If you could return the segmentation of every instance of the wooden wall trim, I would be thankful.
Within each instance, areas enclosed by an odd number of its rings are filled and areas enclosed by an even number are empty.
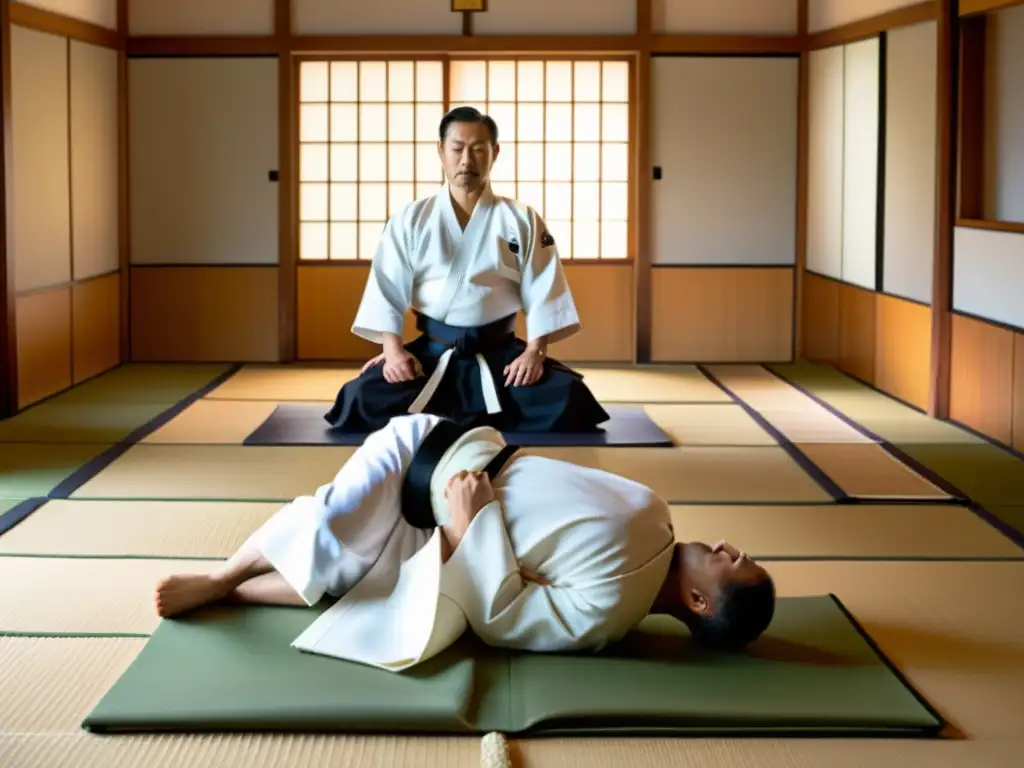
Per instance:
[[[897,28],[935,19],[939,10],[940,3],[936,0],[928,0],[907,6],[842,26],[807,35],[806,50],[810,51],[848,43],[874,36],[882,32]]]
[[[996,11],[1022,4],[1024,4],[1024,0],[960,0],[959,5],[959,16],[964,17]]]
[[[957,131],[959,64],[959,37],[956,0],[941,0],[937,28],[937,108],[935,246],[933,258],[932,302],[931,371],[928,414],[934,418],[945,419],[949,418],[952,341],[952,284],[957,165]]]
[[[298,88],[298,70],[293,56],[284,49],[292,33],[292,0],[275,0],[275,34],[281,50],[278,56],[279,135],[278,164],[278,267],[278,357],[282,363],[296,360],[298,339],[298,277],[297,273],[298,247],[297,208],[298,180],[296,170],[298,162],[298,144],[295,140],[298,128],[297,98]]]
[[[651,243],[651,218],[650,139],[653,108],[651,97],[651,77],[652,57],[649,48],[637,54],[634,76],[631,81],[630,107],[634,149],[632,179],[633,193],[632,228],[633,254],[636,264],[633,275],[634,295],[634,340],[633,363],[648,363],[652,360],[653,306]],[[652,0],[637,0],[636,28],[638,37],[646,44],[652,37]]]
[[[119,209],[118,238],[119,266],[121,275],[119,295],[120,338],[119,342],[121,363],[130,359],[130,269],[131,265],[130,242],[129,133],[128,70],[126,49],[122,47],[119,51],[117,64],[118,146],[118,203]],[[118,0],[118,25],[121,36],[127,36],[129,27],[129,15],[128,0]]]
[[[121,273],[121,268],[120,267],[83,278],[73,279],[69,280],[16,292],[16,298],[20,298],[36,294],[66,289],[85,284]]]
[[[983,15],[960,20],[959,83],[959,107],[956,114],[959,125],[958,148],[959,183],[957,214],[958,218],[980,220],[984,218],[985,144],[986,74],[986,57],[987,17]]]
[[[808,201],[807,195],[809,168],[808,154],[809,148],[809,53],[805,51],[800,56],[798,79],[797,158],[797,181],[796,204],[794,290],[793,351],[795,359],[801,359],[803,348],[803,320],[804,282],[806,266],[807,215]],[[798,34],[803,41],[807,35],[809,12],[809,0],[798,0]]]
[[[753,54],[801,54],[804,49],[804,40],[802,36],[733,36],[711,35],[665,34],[651,34],[648,48],[653,55],[686,53],[690,54],[709,53]]]
[[[13,147],[10,127],[11,123],[11,77],[9,4],[0,0],[0,419],[13,415],[18,410],[18,372],[15,282],[11,210],[7,205],[7,194],[13,189],[12,174]]]
[[[959,227],[1024,234],[1024,222],[1017,222],[977,219],[957,219],[955,225]]]
[[[10,4],[10,23],[16,25],[104,47],[115,49],[124,49],[124,35],[117,30],[113,30],[88,22],[72,18],[30,5],[12,0]]]

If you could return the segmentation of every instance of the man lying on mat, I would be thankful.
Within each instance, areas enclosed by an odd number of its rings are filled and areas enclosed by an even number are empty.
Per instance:
[[[327,595],[339,599],[291,644],[299,649],[396,670],[408,668],[440,652],[469,628],[488,644],[509,648],[547,652],[597,650],[621,638],[649,613],[672,615],[686,624],[697,641],[717,648],[738,650],[759,636],[771,622],[776,599],[770,574],[730,544],[676,543],[667,503],[648,487],[608,472],[518,452],[493,427],[466,428],[431,414],[398,417],[366,439],[329,484],[280,508],[220,569],[208,574],[172,575],[156,588],[156,612],[167,618],[215,601],[312,607]]]
[[[382,353],[367,363],[357,378],[342,387],[325,418],[337,431],[368,432],[384,426],[391,417],[408,413],[435,413],[463,424],[489,425],[520,432],[589,432],[610,418],[576,372],[546,355],[548,345],[577,334],[582,326],[552,236],[533,207],[493,194],[489,175],[499,152],[497,125],[472,107],[458,107],[442,119],[438,149],[447,182],[435,195],[415,201],[391,216],[382,234],[351,332],[383,347]],[[402,342],[405,314],[414,311],[420,336],[406,346]],[[515,324],[517,312],[525,312],[527,343],[516,337]]]

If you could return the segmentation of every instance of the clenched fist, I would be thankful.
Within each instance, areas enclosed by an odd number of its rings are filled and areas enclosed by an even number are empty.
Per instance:
[[[494,492],[487,474],[483,472],[471,472],[463,471],[453,476],[447,484],[445,494],[451,517],[445,528],[445,533],[453,549],[457,546],[475,516],[480,510],[494,499]]]

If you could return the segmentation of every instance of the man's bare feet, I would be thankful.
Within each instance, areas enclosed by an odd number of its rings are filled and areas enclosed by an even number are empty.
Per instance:
[[[187,611],[225,598],[231,591],[231,586],[223,581],[206,574],[178,574],[166,578],[157,584],[155,602],[158,615],[165,618],[174,616]]]

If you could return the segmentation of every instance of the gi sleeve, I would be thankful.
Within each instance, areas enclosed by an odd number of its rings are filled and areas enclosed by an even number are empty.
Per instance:
[[[483,639],[507,647],[532,651],[567,651],[599,648],[622,633],[618,627],[608,626],[609,606],[619,599],[619,581],[615,579],[599,581],[591,587],[567,588],[523,579],[506,531],[500,502],[494,501],[482,508],[474,518],[458,546],[444,566],[442,580],[444,590],[462,609],[471,628]]]
[[[414,275],[410,259],[403,212],[392,216],[385,226],[371,265],[367,283],[352,328],[352,333],[377,344],[383,344],[385,332],[401,336],[404,330],[404,317],[411,305]]]
[[[529,341],[545,336],[553,343],[575,335],[581,328],[579,317],[559,256],[556,244],[539,214],[531,208],[529,212],[529,230],[521,266],[520,296],[525,316],[527,336]]]

